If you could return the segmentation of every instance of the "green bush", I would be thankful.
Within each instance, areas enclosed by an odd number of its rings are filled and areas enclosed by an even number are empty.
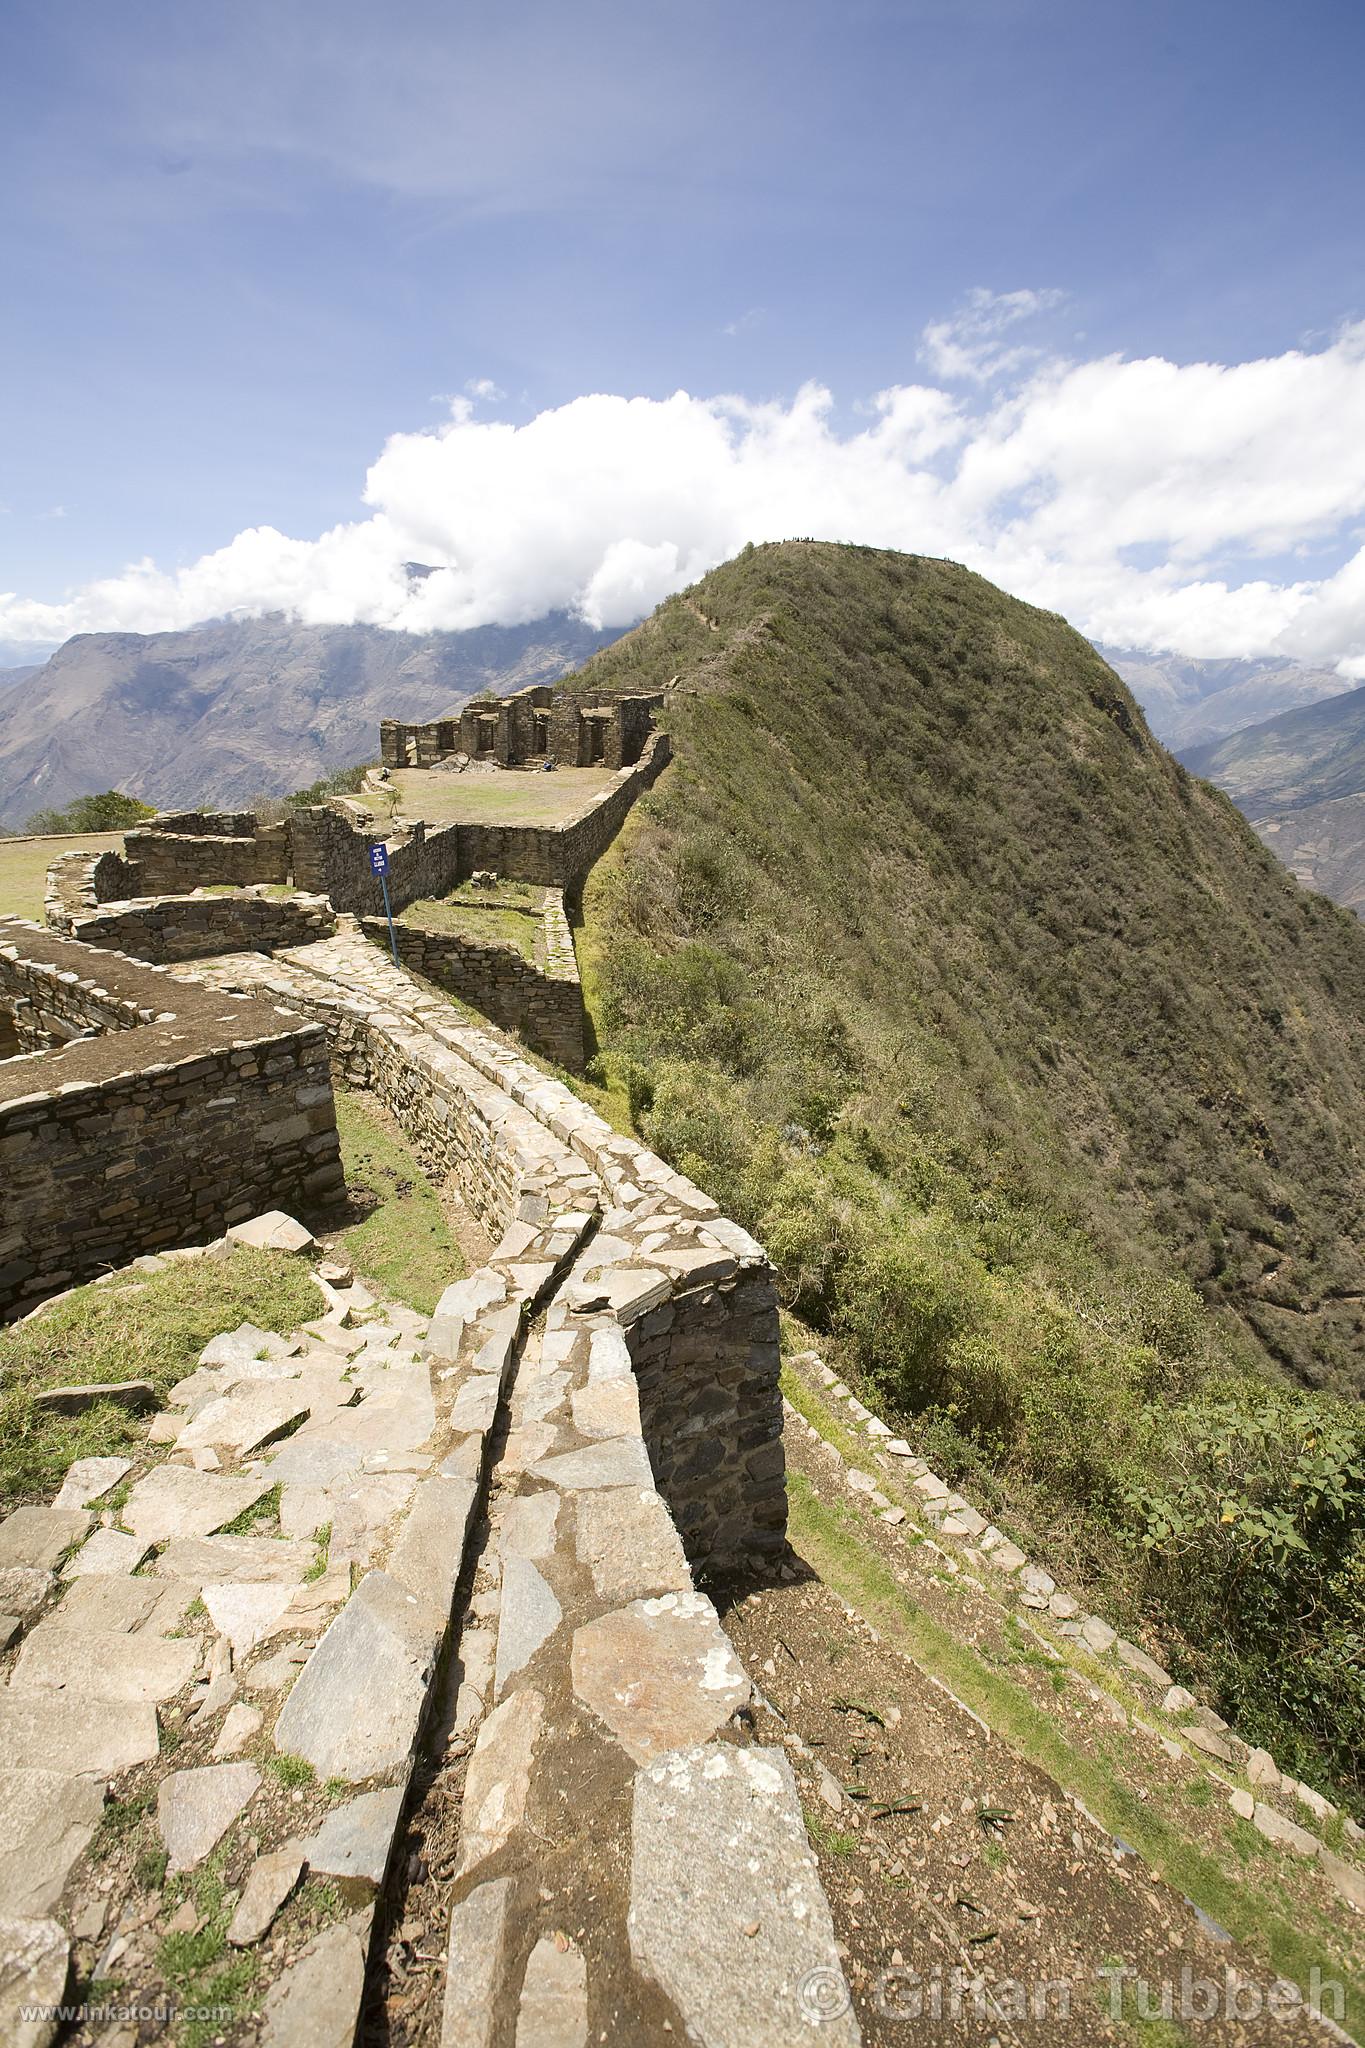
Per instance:
[[[125,830],[156,814],[154,807],[121,792],[111,790],[76,799],[64,809],[43,809],[32,814],[27,821],[26,832],[39,835],[67,833],[90,834]]]

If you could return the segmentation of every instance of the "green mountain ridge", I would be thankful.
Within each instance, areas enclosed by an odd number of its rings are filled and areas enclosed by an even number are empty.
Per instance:
[[[1077,632],[952,564],[860,548],[791,542],[747,550],[593,659],[574,681],[606,691],[663,688],[675,760],[590,878],[580,950],[600,1049],[596,1069],[643,1135],[761,1235],[779,1266],[788,1300],[939,1461],[984,1488],[1005,1518],[1166,1636],[1180,1667],[1212,1684],[1246,1724],[1299,1744],[1303,1775],[1357,1772],[1365,1729],[1358,1649],[1365,1595],[1361,1518],[1365,1160],[1365,934],[1354,917],[1297,887],[1223,794],[1196,779],[1155,742],[1130,692]],[[1293,1643],[1300,1678],[1275,1675]]]

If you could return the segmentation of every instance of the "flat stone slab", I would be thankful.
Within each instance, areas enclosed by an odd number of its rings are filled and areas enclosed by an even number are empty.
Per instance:
[[[62,1575],[64,1579],[73,1580],[89,1576],[131,1576],[146,1556],[152,1545],[144,1539],[107,1527],[98,1527],[65,1566]]]
[[[179,1465],[163,1464],[135,1484],[121,1515],[127,1528],[150,1543],[167,1543],[176,1538],[207,1536],[238,1517],[269,1491],[273,1482],[264,1477],[212,1475]],[[175,1569],[174,1576],[192,1575]]]
[[[297,1884],[304,1868],[304,1859],[297,1849],[287,1847],[258,1857],[248,1873],[240,1898],[227,1930],[227,1941],[234,1947],[248,1947],[259,1941],[269,1929],[276,1915]]]
[[[625,1602],[670,1591],[691,1591],[691,1576],[673,1520],[662,1497],[649,1487],[582,1493],[574,1504],[577,1558],[590,1570],[595,1590],[601,1599]]]
[[[195,1583],[197,1589],[205,1584],[250,1583],[300,1584],[315,1559],[315,1546],[310,1542],[261,1537],[209,1536],[173,1539],[156,1559],[154,1572]]]
[[[307,1945],[297,1961],[273,1984],[265,1999],[261,2048],[352,2048],[363,1993],[372,1911],[368,1909],[328,1928]]]
[[[215,1760],[229,1759],[237,1755],[259,1731],[263,1718],[260,1712],[238,1700],[229,1706],[218,1735],[213,1745],[212,1754]],[[228,1677],[229,1685],[234,1682]]]
[[[860,2035],[835,1941],[832,1919],[805,1831],[792,1769],[782,1751],[713,1744],[665,1756],[637,1774],[634,1786],[629,1940],[636,1966],[674,2001],[689,2039],[701,2048],[766,2048],[766,2044],[818,2041],[822,2048],[857,2048]]]
[[[750,1685],[706,1595],[685,1591],[643,1600],[581,1626],[575,1633],[571,1657],[573,1687],[578,1698],[601,1718],[637,1764],[709,1738],[750,1698]]]
[[[291,1349],[290,1344],[276,1333],[266,1331],[244,1321],[234,1331],[221,1334],[210,1341],[201,1353],[197,1363],[205,1368],[232,1366],[262,1358],[287,1356]]]
[[[1166,1692],[1172,1682],[1170,1674],[1139,1647],[1120,1637],[1114,1643],[1115,1651],[1120,1661],[1146,1679],[1151,1684]]]
[[[71,1776],[49,1770],[19,1770],[0,1767],[0,1915],[41,1916],[53,1911],[72,1866],[87,1845],[99,1823],[104,1806],[104,1786],[97,1778]]]
[[[268,1582],[230,1582],[220,1584],[204,1584],[202,1598],[216,1629],[230,1641],[236,1658],[245,1658],[255,1646],[278,1628],[294,1597],[294,1588],[290,1583]]]
[[[101,1402],[108,1401],[135,1413],[149,1412],[158,1406],[158,1396],[151,1382],[143,1380],[66,1385],[39,1391],[33,1397],[35,1407],[53,1412],[72,1414],[83,1413]]]
[[[588,2020],[586,1963],[580,1950],[567,1938],[562,1948],[551,1935],[543,1935],[537,1942],[527,1963],[519,2005],[516,2048],[586,2048]]]
[[[98,1574],[75,1579],[69,1586],[51,1618],[52,1627],[97,1632],[127,1633],[145,1627],[159,1634],[177,1627],[199,1590],[195,1584],[149,1576],[135,1577]]]
[[[61,1628],[55,1622],[31,1633],[20,1654],[10,1681],[10,1693],[58,1693],[77,1698],[125,1702],[169,1700],[191,1682],[199,1661],[200,1645],[196,1638],[165,1638],[145,1633],[97,1633],[78,1628]]]
[[[1252,1819],[1256,1828],[1265,1838],[1278,1845],[1289,1849],[1296,1855],[1307,1858],[1318,1855],[1321,1845],[1313,1834],[1279,1813],[1274,1807],[1259,1801],[1255,1805]]]
[[[543,1558],[553,1553],[561,1497],[555,1492],[547,1490],[536,1494],[521,1495],[509,1501],[503,1511],[498,1545],[503,1557]]]
[[[570,1398],[574,1427],[584,1436],[604,1439],[641,1434],[638,1395],[634,1380],[621,1378],[592,1382],[575,1390]]]
[[[284,1211],[272,1210],[246,1222],[230,1226],[225,1234],[229,1244],[237,1244],[254,1249],[299,1254],[311,1250],[315,1243],[312,1233]]]
[[[349,1879],[366,1879],[377,1887],[383,1882],[394,1836],[402,1811],[404,1791],[400,1785],[364,1793],[329,1812],[316,1833],[297,1845],[313,1873]]]
[[[14,1691],[8,1688],[0,1691],[0,1756],[8,1767],[57,1770],[107,1778],[157,1756],[159,1747],[155,1706],[148,1702],[134,1703]]]
[[[457,1875],[463,1875],[502,1847],[525,1817],[532,1764],[544,1717],[544,1698],[529,1685],[508,1697],[483,1723],[466,1774]]]
[[[500,1393],[500,1381],[497,1375],[476,1374],[467,1380],[458,1393],[451,1410],[450,1425],[455,1432],[486,1431],[491,1428],[496,1416]]]
[[[642,1441],[635,1436],[605,1441],[586,1448],[541,1459],[530,1468],[534,1475],[566,1492],[630,1486],[643,1489],[653,1487],[653,1476]]]
[[[477,1484],[469,1479],[433,1475],[419,1482],[385,1566],[390,1576],[420,1599],[443,1629],[448,1618],[478,1495]]]
[[[502,1979],[511,1881],[501,1877],[478,1886],[452,1909],[449,1928],[445,1992],[439,2048],[488,2048],[494,2026],[496,1995]]]
[[[0,1917],[0,2038],[11,2048],[45,2048],[57,2031],[56,2019],[28,2016],[31,2010],[58,2006],[64,2002],[69,1973],[69,1941],[62,1927],[52,1918]]]
[[[407,1761],[425,1703],[438,1638],[421,1603],[386,1573],[370,1571],[319,1641],[285,1703],[273,1732],[276,1749],[306,1758],[321,1777],[342,1777],[354,1782],[385,1773]]]
[[[129,1460],[110,1456],[77,1459],[68,1469],[60,1489],[51,1504],[55,1509],[82,1508],[109,1492],[133,1468]]]
[[[71,1546],[83,1539],[91,1527],[92,1517],[86,1510],[31,1506],[18,1508],[0,1523],[0,1569],[16,1567],[51,1571]]]
[[[44,1568],[22,1565],[12,1565],[0,1569],[0,1611],[12,1615],[22,1622],[27,1621],[42,1609],[56,1588],[57,1582],[52,1572]]]
[[[196,1411],[177,1437],[177,1448],[183,1450],[212,1447],[242,1458],[285,1432],[312,1413],[310,1403],[301,1397],[296,1380],[272,1382],[256,1382],[209,1401]]]
[[[261,1783],[259,1772],[249,1763],[226,1763],[173,1772],[160,1785],[157,1804],[157,1824],[168,1853],[168,1875],[194,1867],[207,1856],[249,1802]]]
[[[512,1677],[522,1670],[562,1621],[562,1608],[548,1584],[531,1559],[511,1554],[503,1560],[497,1640],[495,1694],[500,1699]]]
[[[364,1454],[362,1447],[355,1443],[334,1441],[324,1436],[303,1435],[291,1438],[271,1454],[267,1462],[272,1482],[323,1488],[360,1470]]]

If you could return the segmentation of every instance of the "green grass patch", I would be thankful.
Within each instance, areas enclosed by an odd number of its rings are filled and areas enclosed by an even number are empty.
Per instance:
[[[314,1766],[302,1757],[286,1753],[267,1756],[265,1766],[283,1787],[291,1790],[312,1785],[316,1776]]]
[[[855,1606],[887,1642],[945,1685],[1021,1754],[1081,1800],[1111,1832],[1131,1843],[1151,1868],[1306,1992],[1314,1966],[1346,1987],[1347,2030],[1365,2040],[1365,1989],[1332,1957],[1330,1928],[1291,1924],[1245,1871],[1235,1880],[1100,1762],[1070,1747],[1055,1722],[1018,1687],[987,1665],[904,1594],[883,1562],[861,1543],[853,1509],[825,1505],[801,1473],[789,1474],[790,1540],[832,1590]]]
[[[467,1269],[436,1195],[408,1144],[367,1098],[337,1090],[336,1106],[343,1161],[352,1198],[370,1209],[364,1220],[342,1233],[345,1250],[356,1271],[380,1292],[430,1315],[445,1287],[464,1276]]]
[[[534,962],[540,915],[523,910],[468,901],[421,899],[414,902],[395,919],[398,924],[435,934],[454,936],[476,945],[505,947],[516,951],[528,961]]]
[[[16,916],[41,924],[44,918],[47,867],[58,855],[68,851],[82,851],[92,854],[111,849],[122,850],[122,834],[103,833],[95,835],[63,834],[35,839],[0,840],[0,914]]]
[[[146,1378],[162,1401],[171,1385],[192,1371],[209,1339],[246,1321],[285,1333],[318,1312],[319,1299],[303,1263],[292,1258],[238,1247],[226,1258],[173,1263],[160,1273],[137,1277],[137,1287],[119,1283],[83,1286],[35,1320],[0,1332],[0,1507],[31,1497],[50,1495],[73,1460],[91,1455],[135,1454],[145,1442],[146,1423],[113,1403],[100,1401],[83,1414],[63,1417],[36,1407],[34,1394],[54,1386]]]
[[[259,1524],[278,1524],[278,1520],[282,1496],[282,1485],[278,1483],[230,1522],[224,1524],[220,1533],[235,1536],[246,1536],[257,1532]]]

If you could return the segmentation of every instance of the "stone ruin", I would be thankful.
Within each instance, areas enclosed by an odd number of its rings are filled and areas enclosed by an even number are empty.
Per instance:
[[[377,946],[366,827],[323,805],[262,828],[247,814],[175,813],[127,836],[124,855],[62,856],[50,872],[49,930],[0,920],[0,1318],[129,1261],[216,1255],[236,1238],[298,1256],[342,1189],[332,1082],[369,1093],[399,1125],[431,1180],[452,1187],[494,1243],[490,1258],[421,1318],[321,1264],[319,1318],[298,1332],[224,1332],[156,1417],[122,1509],[93,1513],[129,1460],[89,1460],[53,1501],[0,1521],[0,1588],[26,1604],[0,1627],[4,1842],[0,1844],[0,2032],[11,1987],[63,1995],[76,1940],[83,1968],[99,1966],[111,1921],[86,1854],[108,1794],[142,1799],[177,1873],[224,1852],[242,1887],[228,1941],[263,1955],[254,2011],[229,2037],[265,2048],[353,2040],[405,1879],[398,1847],[413,1798],[443,1801],[459,1843],[443,1906],[444,2000],[428,2037],[448,2048],[587,2040],[626,1999],[632,2043],[804,2040],[803,1981],[844,1983],[830,1917],[786,1754],[756,1742],[746,1676],[701,1582],[778,1557],[787,1523],[776,1284],[764,1251],[705,1195],[431,986],[471,970],[422,933],[404,947],[422,981]],[[390,843],[390,887],[401,905],[478,872],[543,881],[555,957],[540,980],[571,985],[581,1059],[581,1006],[563,902],[668,756],[643,700],[551,711],[536,689],[497,712],[483,752],[556,747],[608,766],[613,786],[561,828],[415,827]],[[345,1914],[304,1946],[266,1938],[304,1872],[346,1880]],[[565,1936],[587,1833],[620,1874],[610,1899],[585,1898]],[[262,1761],[313,1772],[302,1815],[264,1803]],[[277,1540],[223,1534],[246,1510],[279,1497]],[[541,997],[490,973],[514,1023]],[[845,2009],[821,2037],[848,2048],[859,2029]],[[70,1588],[51,1567],[76,1542]],[[319,1576],[307,1538],[329,1531]]]
[[[475,698],[445,718],[420,723],[386,720],[381,723],[381,762],[386,769],[434,768],[463,754],[470,761],[495,763],[502,767],[537,766],[549,761],[568,767],[602,766],[615,771],[639,761],[653,728],[655,710],[663,700],[663,693],[617,696],[599,700],[538,683],[503,698]]]

